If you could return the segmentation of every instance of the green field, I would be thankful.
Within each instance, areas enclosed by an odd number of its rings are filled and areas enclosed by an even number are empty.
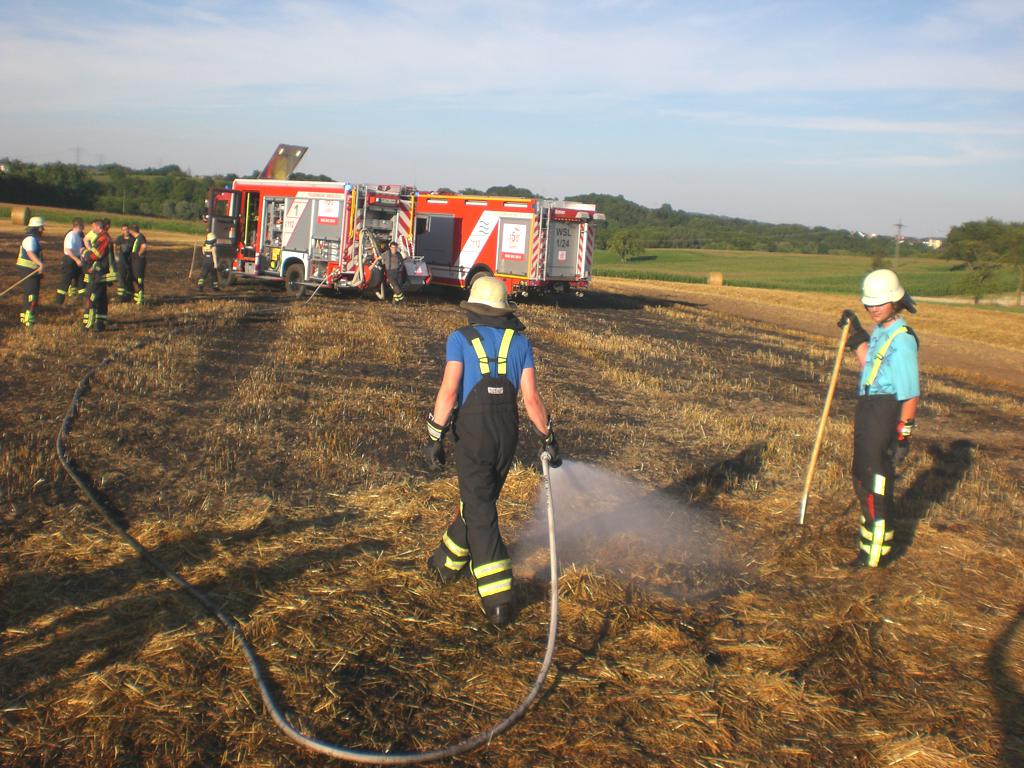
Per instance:
[[[820,255],[755,251],[727,251],[696,249],[648,249],[646,253],[624,264],[612,251],[598,250],[595,255],[594,274],[600,276],[663,280],[706,284],[709,272],[722,272],[726,285],[835,293],[856,293],[865,274],[872,269],[872,257],[857,255]],[[902,282],[913,296],[952,296],[970,293],[963,283],[966,273],[962,263],[938,258],[905,257],[900,259],[898,271]],[[1008,267],[995,276],[987,293],[1001,293],[1015,291],[1016,281],[1012,271]]]
[[[32,214],[42,216],[49,222],[69,225],[74,218],[81,218],[87,222],[96,217],[105,217],[110,219],[115,230],[125,223],[136,223],[144,230],[156,230],[160,231],[202,235],[206,230],[205,222],[198,220],[184,220],[107,212],[69,209],[34,206],[30,206]],[[11,212],[10,204],[0,205],[0,219],[9,220]]]

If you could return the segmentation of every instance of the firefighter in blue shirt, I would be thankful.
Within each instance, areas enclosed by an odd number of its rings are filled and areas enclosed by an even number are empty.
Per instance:
[[[496,503],[514,459],[518,438],[518,393],[522,394],[527,415],[542,440],[541,450],[549,452],[553,468],[561,463],[549,415],[537,389],[531,344],[521,332],[525,328],[513,313],[515,306],[508,302],[504,282],[487,274],[473,281],[469,299],[459,305],[467,311],[470,324],[452,333],[447,340],[445,369],[433,410],[428,419],[427,460],[433,465],[445,463],[444,437],[449,428],[453,436],[461,506],[426,565],[429,573],[444,584],[455,581],[469,565],[475,578],[484,613],[495,626],[504,626],[513,620],[515,608],[512,581],[512,564],[499,529]]]
[[[858,386],[858,399],[855,413],[853,475],[854,488],[861,507],[858,565],[877,567],[888,562],[892,552],[894,533],[892,525],[895,471],[908,452],[920,395],[917,337],[900,316],[900,311],[916,312],[916,305],[892,270],[880,269],[869,273],[863,281],[862,303],[876,325],[869,337],[852,311],[844,310],[839,326],[852,325],[846,346],[857,355],[862,370]]]

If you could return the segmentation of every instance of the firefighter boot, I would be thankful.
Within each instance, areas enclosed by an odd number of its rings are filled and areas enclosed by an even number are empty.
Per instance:
[[[397,305],[405,301],[405,294],[401,292],[396,292],[393,296],[393,303]]]
[[[494,626],[501,627],[509,625],[513,622],[515,613],[515,607],[513,602],[507,602],[487,608],[485,606],[484,611],[488,619]]]

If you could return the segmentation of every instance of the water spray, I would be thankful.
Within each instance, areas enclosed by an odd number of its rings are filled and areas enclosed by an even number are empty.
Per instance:
[[[489,729],[456,743],[426,751],[385,753],[347,748],[308,735],[291,724],[279,708],[263,670],[263,666],[237,621],[213,602],[205,593],[195,587],[155,556],[133,536],[76,469],[67,455],[66,441],[79,411],[81,400],[96,372],[113,361],[113,356],[108,356],[87,372],[77,387],[56,438],[56,453],[64,469],[110,526],[148,563],[172,580],[214,617],[237,639],[259,689],[265,707],[278,728],[292,741],[309,750],[349,762],[379,765],[405,765],[442,760],[472,751],[508,730],[523,717],[538,695],[550,669],[556,645],[558,618],[558,574],[553,502],[550,474],[551,455],[546,450],[541,453],[542,475],[546,498],[551,588],[549,628],[545,656],[531,689],[516,708],[504,719]]]

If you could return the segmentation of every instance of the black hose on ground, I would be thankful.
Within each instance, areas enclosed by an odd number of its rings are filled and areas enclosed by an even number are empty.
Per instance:
[[[546,495],[550,562],[551,592],[549,627],[545,656],[531,690],[512,713],[491,728],[454,744],[426,751],[385,753],[342,747],[305,734],[293,726],[282,713],[272,693],[258,657],[237,621],[213,602],[210,598],[157,558],[133,537],[76,469],[67,455],[67,439],[91,380],[99,370],[113,361],[113,356],[109,356],[90,369],[79,383],[56,438],[56,451],[63,468],[116,533],[123,539],[149,564],[172,580],[214,617],[221,622],[240,644],[267,710],[279,729],[290,739],[304,748],[336,758],[358,763],[384,765],[405,765],[445,759],[466,753],[488,743],[495,737],[505,732],[521,719],[538,695],[552,663],[556,644],[558,617],[558,581],[553,502],[550,478],[550,457],[546,452],[541,455],[544,488]]]

